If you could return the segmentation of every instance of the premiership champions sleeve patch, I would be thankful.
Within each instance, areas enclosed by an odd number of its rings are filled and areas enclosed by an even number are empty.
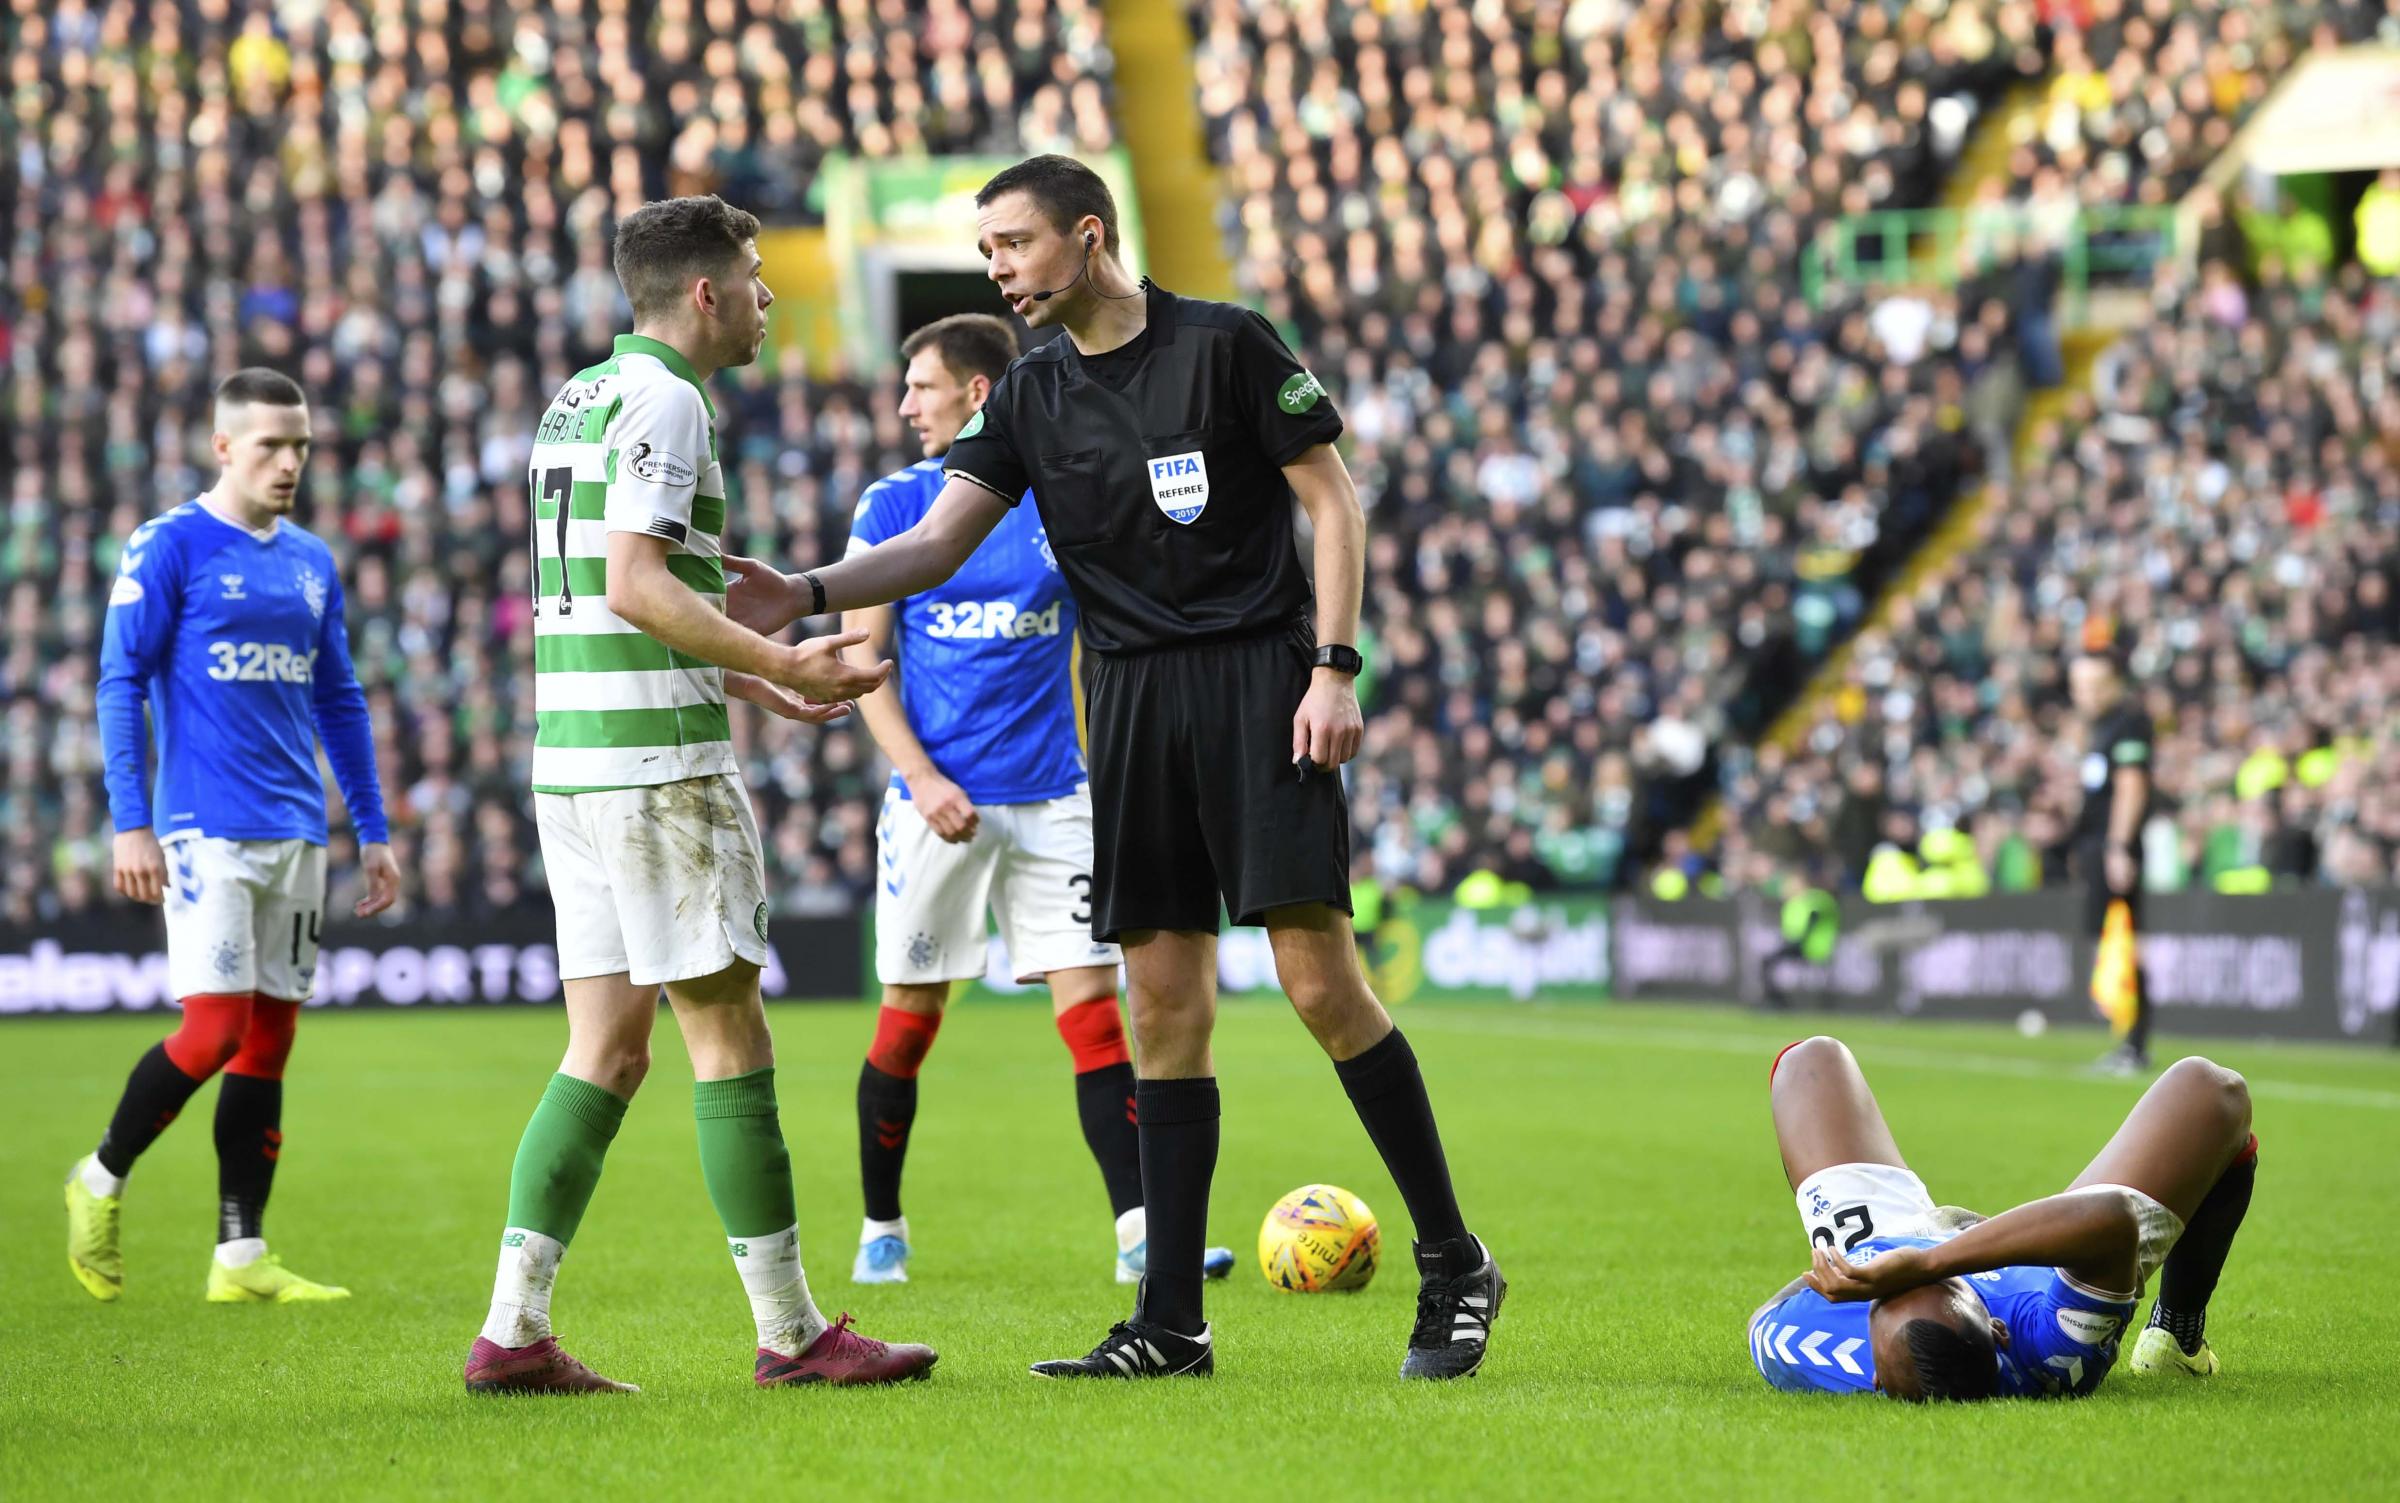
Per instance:
[[[638,478],[656,484],[678,487],[693,485],[698,477],[694,467],[675,455],[658,449],[647,441],[635,443],[628,452],[627,469]]]
[[[1311,411],[1327,393],[1312,373],[1304,369],[1295,373],[1284,382],[1277,394],[1278,407],[1288,414],[1301,415]]]

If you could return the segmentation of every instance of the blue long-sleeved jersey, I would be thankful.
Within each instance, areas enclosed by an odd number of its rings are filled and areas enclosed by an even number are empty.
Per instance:
[[[128,539],[107,611],[97,700],[112,820],[119,831],[152,826],[161,839],[192,833],[233,840],[299,839],[322,846],[328,835],[326,803],[315,751],[320,739],[361,842],[388,841],[367,705],[349,657],[342,588],[327,545],[286,520],[263,539],[193,500],[145,523]],[[159,746],[155,805],[145,782],[145,701],[152,711]]]

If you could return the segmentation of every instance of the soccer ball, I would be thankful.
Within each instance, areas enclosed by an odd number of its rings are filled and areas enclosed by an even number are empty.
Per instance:
[[[1259,1238],[1260,1263],[1270,1285],[1291,1292],[1350,1291],[1365,1288],[1375,1272],[1380,1246],[1379,1230],[1373,1213],[1361,1199],[1334,1185],[1310,1184],[1290,1192],[1275,1204],[1265,1219]]]

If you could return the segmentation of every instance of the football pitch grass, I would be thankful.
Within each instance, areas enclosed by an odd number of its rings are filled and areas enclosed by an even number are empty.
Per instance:
[[[60,1177],[95,1139],[133,1057],[164,1030],[163,1017],[33,1021],[0,1029],[9,1132],[0,1146],[0,1484],[12,1497],[1264,1497],[1855,1497],[2017,1492],[2048,1498],[2385,1494],[2400,1463],[2392,1365],[2400,1347],[2400,1059],[2385,1051],[2213,1042],[2198,1047],[2252,1077],[2263,1159],[2256,1199],[2210,1316],[2225,1373],[2207,1383],[2116,1374],[2090,1402],[1939,1409],[1773,1393],[1747,1364],[1744,1317],[1806,1262],[1768,1127],[1765,1070],[1776,1046],[1822,1026],[1853,1043],[1912,1162],[1941,1199],[1989,1211],[2063,1187],[2116,1124],[2140,1085],[2078,1075],[2099,1037],[1616,1005],[1416,1004],[1399,1010],[1427,1072],[1469,1218],[1496,1251],[1513,1286],[1483,1375],[1444,1387],[1395,1378],[1414,1303],[1405,1213],[1323,1059],[1279,1002],[1227,1003],[1217,1039],[1226,1115],[1210,1236],[1241,1254],[1234,1279],[1211,1290],[1220,1366],[1214,1382],[1064,1385],[1029,1378],[1027,1360],[1080,1353],[1124,1313],[1101,1186],[1078,1135],[1064,1052],[1039,1004],[962,1002],[928,1061],[906,1197],[917,1249],[910,1286],[858,1290],[847,1279],[858,1219],[852,1086],[872,1021],[865,1006],[776,1006],[779,1082],[814,1293],[870,1333],[935,1343],[943,1358],[930,1382],[890,1391],[754,1390],[748,1312],[698,1175],[685,1055],[662,1017],[654,1066],[563,1271],[554,1314],[570,1349],[646,1392],[579,1400],[470,1398],[458,1370],[484,1312],[515,1141],[564,1041],[556,1009],[307,1016],[288,1083],[287,1148],[267,1229],[296,1269],[355,1289],[335,1306],[215,1307],[200,1300],[214,1216],[207,1090],[132,1176],[123,1221],[129,1288],[117,1305],[92,1302],[64,1268]],[[1277,1195],[1312,1179],[1351,1187],[1383,1217],[1385,1266],[1363,1294],[1297,1297],[1268,1288],[1253,1256],[1258,1222]]]

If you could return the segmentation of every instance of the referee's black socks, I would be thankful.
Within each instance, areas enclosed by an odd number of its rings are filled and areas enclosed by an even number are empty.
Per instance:
[[[1335,1068],[1369,1136],[1382,1157],[1409,1209],[1416,1241],[1427,1246],[1451,1242],[1465,1234],[1439,1134],[1416,1057],[1397,1027],[1387,1036],[1352,1059],[1335,1061]]]
[[[1206,1214],[1220,1140],[1220,1098],[1215,1077],[1136,1081],[1135,1095],[1146,1220],[1146,1272],[1141,1298],[1140,1316],[1180,1335],[1198,1336],[1204,1325],[1202,1293]]]

